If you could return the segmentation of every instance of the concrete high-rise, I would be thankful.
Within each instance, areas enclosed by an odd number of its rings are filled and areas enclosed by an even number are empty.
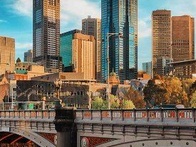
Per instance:
[[[172,19],[172,57],[174,62],[179,61],[189,60],[194,59],[194,18],[191,17],[187,15],[183,15],[185,16],[173,16]]]
[[[84,34],[91,35],[95,37],[95,75],[96,80],[100,81],[101,79],[101,19],[97,18],[91,18],[91,16],[87,16],[89,17],[82,20],[82,33]]]
[[[84,75],[84,79],[94,80],[95,78],[95,42],[94,36],[81,34],[82,33],[75,33],[74,36],[72,47],[72,57],[73,71],[77,73],[83,73]]]
[[[5,73],[5,71],[9,71],[13,72],[15,69],[15,39],[6,37],[0,36],[0,75]]]
[[[101,55],[102,53],[101,66],[102,80],[105,81],[108,77],[108,73],[114,71],[119,77],[120,81],[132,79],[137,79],[138,63],[138,0],[101,0],[101,24],[102,46],[102,50]],[[109,61],[107,60],[108,54],[108,48],[109,50]],[[117,35],[123,33],[122,38]],[[107,33],[112,33],[115,35],[110,35]],[[108,61],[110,66],[108,67]],[[108,72],[108,68],[109,68],[109,72]]]
[[[59,42],[60,38],[60,0],[33,0],[33,61],[39,64],[44,66],[46,71],[49,72],[56,72],[61,71],[62,65],[61,57],[59,55],[60,46]]]
[[[157,59],[161,57],[172,57],[171,46],[171,11],[169,10],[155,10],[157,11],[153,11],[152,16],[152,59],[152,69],[153,75],[159,73],[158,69]]]
[[[28,51],[24,53],[24,62],[33,62],[33,54],[32,50],[28,50]]]

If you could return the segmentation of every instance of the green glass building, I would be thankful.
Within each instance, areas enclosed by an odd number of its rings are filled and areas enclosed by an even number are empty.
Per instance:
[[[65,69],[70,67],[71,65],[72,67],[72,41],[75,33],[80,33],[81,31],[76,29],[74,30],[73,30],[60,34],[60,56],[62,57],[63,71],[65,71]]]

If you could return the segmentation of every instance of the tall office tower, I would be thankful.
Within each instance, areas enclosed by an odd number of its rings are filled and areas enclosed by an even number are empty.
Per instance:
[[[156,71],[161,68],[158,68],[157,59],[161,57],[171,57],[171,11],[169,10],[155,10],[157,11],[153,11],[152,16],[152,59],[153,57],[152,62],[153,75],[159,73],[159,71]]]
[[[32,50],[28,50],[28,51],[24,53],[24,62],[33,62],[33,54]]]
[[[194,18],[193,18],[189,16],[186,15],[182,16],[173,16],[172,19],[172,56],[174,61],[180,61],[194,59]]]
[[[75,33],[81,33],[81,31],[79,30],[72,30],[61,34],[60,37],[60,55],[62,58],[63,70],[64,72],[67,71],[71,72],[73,68],[72,67],[72,48],[74,36]]]
[[[5,73],[5,71],[9,71],[13,72],[15,69],[15,39],[6,37],[0,36],[0,75]]]
[[[114,71],[119,77],[121,82],[124,80],[134,79],[137,78],[138,64],[138,0],[101,0],[101,19],[102,17],[101,23],[102,45],[102,53],[101,66],[102,80],[105,81],[108,77],[108,68],[109,72]],[[109,60],[108,57],[108,49],[109,51]],[[109,61],[109,67],[107,66]],[[122,32],[122,38],[121,34]]]
[[[62,65],[62,60],[60,56],[59,55],[60,46],[59,42],[60,38],[60,0],[33,0],[33,61],[39,64],[44,66],[46,71],[49,72],[56,72],[61,71]]]
[[[95,76],[96,80],[100,81],[101,79],[101,19],[97,18],[91,18],[91,16],[88,16],[88,18],[82,20],[82,33],[84,34],[91,35],[95,37]]]
[[[75,33],[74,35],[72,51],[72,57],[73,71],[79,73],[83,73],[84,75],[84,79],[94,80],[95,78],[95,42],[94,36],[86,35],[79,33]]]

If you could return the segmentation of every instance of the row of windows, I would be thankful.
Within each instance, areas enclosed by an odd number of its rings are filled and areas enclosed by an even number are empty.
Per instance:
[[[42,18],[42,13],[41,9],[40,9],[36,11],[36,23],[37,23],[41,22]]]
[[[39,29],[36,29],[36,38],[35,42],[36,44],[35,49],[36,47],[35,51],[36,49],[36,57],[41,56],[41,33],[42,29],[41,28],[37,28]]]

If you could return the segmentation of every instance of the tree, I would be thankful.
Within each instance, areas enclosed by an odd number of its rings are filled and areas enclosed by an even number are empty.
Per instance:
[[[196,91],[192,94],[192,98],[190,102],[191,106],[192,107],[196,108]]]
[[[120,106],[120,101],[116,96],[112,95],[110,95],[110,101],[112,110],[113,109],[119,108]]]
[[[165,81],[167,93],[165,96],[166,102],[166,104],[184,104],[186,107],[188,104],[188,98],[186,93],[182,86],[182,83],[179,78],[175,77],[169,77],[165,79]]]
[[[135,108],[135,107],[132,101],[130,100],[123,100],[122,103],[122,108],[125,109],[131,109]]]
[[[147,85],[144,89],[144,100],[146,101],[147,107],[150,107],[162,104],[184,104],[186,107],[188,104],[188,99],[187,94],[183,88],[182,86],[182,82],[176,77],[158,77],[158,79],[149,80],[148,84]]]
[[[143,96],[136,90],[134,90],[131,86],[130,88],[124,95],[124,99],[127,100],[131,100],[136,108],[144,108],[145,106],[145,102]]]
[[[106,109],[107,107],[107,103],[100,97],[95,97],[92,101],[92,109]]]
[[[156,105],[158,105],[161,103],[157,102],[157,100],[158,94],[162,91],[159,87],[159,86],[155,84],[155,80],[149,80],[147,85],[144,89],[143,91],[144,95],[144,99],[146,103],[146,107],[152,107]]]

